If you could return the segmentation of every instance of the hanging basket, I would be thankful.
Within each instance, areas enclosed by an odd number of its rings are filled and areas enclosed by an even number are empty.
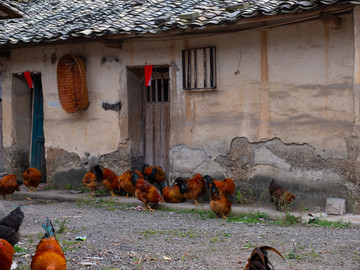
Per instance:
[[[89,104],[88,97],[86,79],[86,72],[84,60],[78,57],[68,54],[61,57],[58,64],[57,69],[57,77],[58,93],[60,102],[62,107],[65,111],[69,113],[73,113],[83,109],[87,108]]]

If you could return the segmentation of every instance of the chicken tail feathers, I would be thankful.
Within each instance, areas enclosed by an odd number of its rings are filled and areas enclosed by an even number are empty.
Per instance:
[[[43,227],[45,231],[45,233],[44,237],[46,238],[50,238],[51,236],[55,236],[55,230],[50,220],[48,219],[50,218],[46,218],[46,220],[45,224],[42,224]]]
[[[248,260],[248,264],[245,266],[244,270],[253,269],[259,270],[263,270],[274,269],[273,266],[269,260],[268,257],[267,251],[269,250],[274,252],[280,256],[283,260],[285,260],[281,253],[274,248],[273,247],[265,246],[261,246],[263,247],[258,247],[253,250],[249,259]]]
[[[166,186],[167,188],[167,184],[164,180],[164,182],[160,182],[159,185],[160,192],[162,192],[162,191]]]
[[[101,182],[103,179],[103,173],[102,166],[98,165],[94,165],[91,169],[91,172],[95,174],[97,182]]]

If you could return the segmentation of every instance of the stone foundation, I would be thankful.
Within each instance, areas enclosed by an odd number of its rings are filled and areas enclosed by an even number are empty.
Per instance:
[[[231,200],[236,201],[236,195],[238,191],[246,197],[246,201],[252,203],[270,204],[268,188],[272,178],[298,196],[291,206],[300,210],[324,210],[327,198],[332,197],[346,198],[348,212],[360,214],[360,196],[359,163],[357,155],[360,149],[358,139],[351,137],[346,140],[349,151],[348,159],[332,158],[324,158],[318,155],[312,146],[305,144],[287,144],[276,138],[260,142],[250,142],[244,137],[239,137],[232,140],[229,153],[225,156],[210,157],[202,149],[191,149],[184,145],[175,146],[170,151],[171,171],[172,182],[177,176],[190,177],[196,173],[212,175],[215,179],[232,178],[236,186],[236,191]]]
[[[29,168],[29,151],[26,149],[21,148],[13,146],[5,148],[6,158],[5,172],[9,174],[13,174],[16,175],[17,179],[21,181],[23,180],[22,177],[23,172]]]
[[[48,185],[63,188],[64,188],[70,185],[74,188],[79,188],[83,187],[82,180],[87,171],[89,171],[94,164],[99,164],[112,170],[117,174],[121,174],[130,168],[130,159],[128,155],[124,154],[124,151],[120,149],[114,152],[100,156],[91,155],[90,153],[85,153],[85,157],[81,158],[76,154],[68,152],[62,149],[54,148],[47,148],[47,156],[46,160]]]

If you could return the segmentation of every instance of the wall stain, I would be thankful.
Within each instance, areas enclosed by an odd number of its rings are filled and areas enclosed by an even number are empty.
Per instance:
[[[261,31],[261,61],[260,65],[261,71],[261,91],[260,110],[261,108],[260,116],[260,120],[261,124],[259,125],[258,132],[258,140],[269,137],[270,108],[269,87],[269,75],[268,56],[267,45],[268,39],[266,31]]]

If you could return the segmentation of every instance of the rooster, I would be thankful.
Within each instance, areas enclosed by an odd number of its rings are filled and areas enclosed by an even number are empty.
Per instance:
[[[20,181],[18,181],[15,175],[5,175],[0,181],[0,195],[2,195],[5,200],[7,194],[9,194],[9,198],[11,201],[11,195],[16,191],[20,191],[20,190],[19,186],[23,183]]]
[[[285,260],[281,253],[274,248],[273,247],[265,246],[261,246],[263,247],[258,247],[253,250],[251,255],[246,266],[245,266],[244,270],[270,270],[274,269],[267,256],[267,251],[269,250],[274,252],[280,256],[283,260]]]
[[[24,214],[21,209],[22,208],[18,207],[1,220],[0,221],[0,239],[4,239],[8,242],[13,246],[19,241],[20,237],[19,229],[22,223],[24,218]]]
[[[202,174],[196,174],[193,178],[187,179],[181,178],[183,177],[178,177],[175,181],[175,183],[179,186],[181,194],[183,194],[185,199],[188,200],[188,199],[192,200],[193,203],[198,204],[197,200],[206,193],[207,189],[206,188],[206,184],[204,178],[200,175]]]
[[[168,187],[166,183],[167,182],[161,182],[159,185],[160,190],[165,202],[170,203],[180,203],[185,201],[183,194],[181,194],[179,186],[176,184],[175,183],[173,187]]]
[[[3,239],[0,239],[0,269],[3,270],[10,270],[11,268],[13,257],[14,251],[15,253],[14,249],[11,244],[7,241]]]
[[[273,179],[270,184],[269,189],[270,196],[270,200],[276,207],[279,211],[283,206],[288,206],[294,199],[295,201],[296,196],[294,195],[289,191],[284,188],[280,185],[276,183],[274,179]]]
[[[66,259],[60,246],[58,242],[55,237],[55,231],[53,226],[50,220],[46,217],[46,223],[42,225],[45,230],[45,234],[38,244],[34,255],[31,262],[31,270],[66,270]]]
[[[99,165],[94,165],[91,169],[84,177],[82,181],[83,185],[87,188],[91,190],[92,190],[92,196],[94,196],[96,191],[97,190],[101,188],[101,186],[104,186],[110,192],[112,196],[118,196],[113,192],[120,189],[118,187],[117,177],[116,173],[109,169],[101,166]]]
[[[42,175],[40,171],[38,169],[34,168],[28,168],[23,174],[23,181],[24,185],[29,188],[29,191],[32,192],[31,188],[35,189],[32,191],[36,191],[36,189],[39,185],[42,179]]]
[[[207,188],[209,188],[209,183],[212,182],[217,186],[217,188],[221,190],[224,196],[228,198],[230,196],[235,193],[235,185],[232,179],[228,178],[226,178],[221,181],[216,180],[212,177],[208,175],[207,174],[204,178],[207,184]]]
[[[102,183],[105,188],[109,191],[110,191],[111,195],[115,197],[115,196],[119,196],[115,194],[114,191],[119,190],[116,173],[109,169],[103,167],[102,170],[103,175],[103,179]]]
[[[216,185],[212,180],[211,182],[207,183],[209,184],[210,192],[210,209],[219,217],[226,219],[226,215],[228,215],[231,211],[231,203],[229,200]]]
[[[135,191],[135,187],[132,183],[131,177],[133,174],[137,174],[140,180],[144,178],[141,172],[140,172],[136,170],[128,170],[121,175],[117,177],[118,185],[119,190],[123,189],[126,193],[126,198],[128,198],[129,194],[133,194],[134,197]]]
[[[144,164],[142,171],[145,181],[146,180],[152,184],[155,184],[155,182],[158,186],[161,182],[165,182],[166,180],[166,174],[163,169],[159,166],[149,166],[148,164]]]
[[[149,203],[157,204],[160,202],[164,202],[164,200],[157,189],[157,188],[147,181],[143,179],[140,179],[138,175],[136,174],[132,174],[131,179],[133,184],[135,188],[135,194],[136,198],[143,202],[147,208],[151,211],[156,211],[150,207]]]
[[[96,165],[95,165],[90,171],[86,173],[82,180],[83,186],[84,184],[85,188],[90,189],[92,192],[91,196],[95,196],[95,191],[102,187],[102,181],[103,175],[100,166]]]

